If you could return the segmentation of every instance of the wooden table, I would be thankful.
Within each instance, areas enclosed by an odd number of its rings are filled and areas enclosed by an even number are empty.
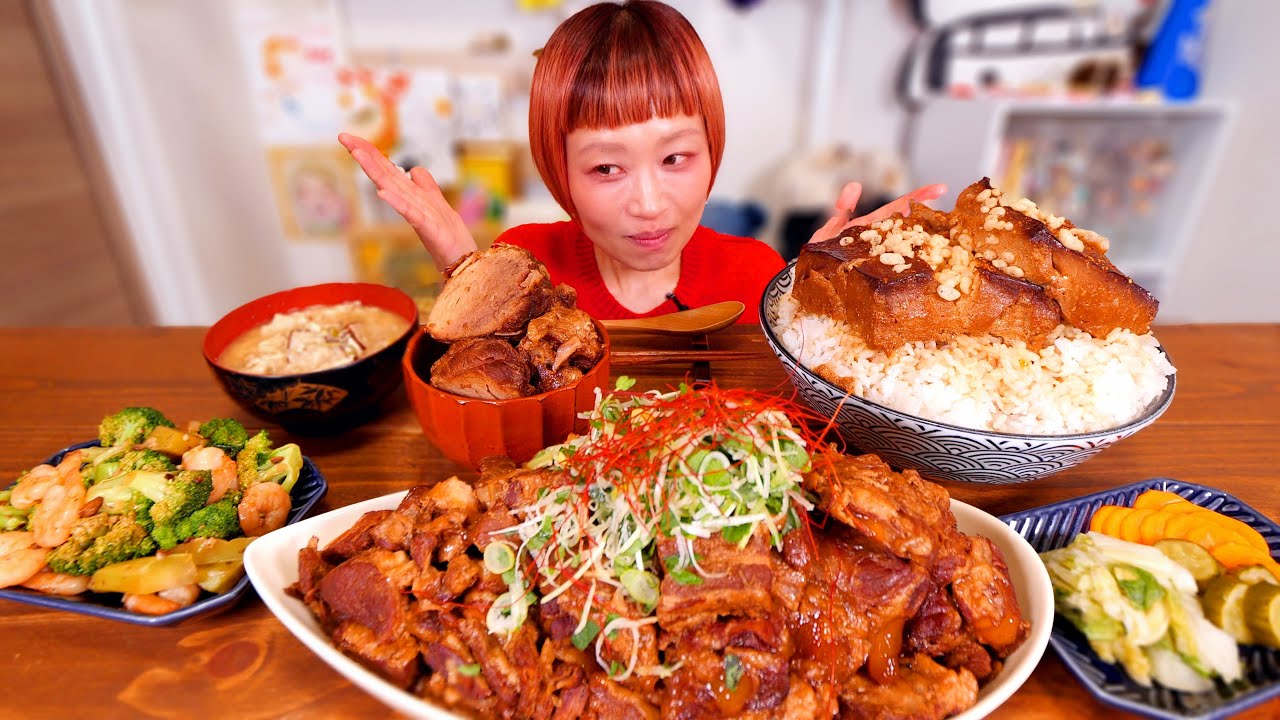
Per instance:
[[[0,601],[0,716],[8,718],[99,717],[244,718],[386,716],[388,710],[340,677],[295,640],[251,593],[229,611],[164,628],[148,628]],[[954,497],[999,515],[1159,475],[1219,487],[1274,518],[1280,518],[1275,465],[1280,444],[1280,325],[1163,327],[1157,333],[1179,371],[1178,394],[1171,408],[1155,425],[1076,468],[1042,480],[1015,486],[946,485]],[[93,437],[100,417],[127,404],[155,405],[176,421],[225,415],[246,417],[222,392],[200,358],[201,328],[170,329],[0,329],[0,478],[12,478],[63,445]],[[336,439],[293,438],[275,429],[277,442],[297,440],[327,477],[330,491],[316,513],[464,472],[426,443],[403,396],[398,393],[381,418]],[[1000,718],[1112,718],[1125,714],[1094,701],[1049,650],[1028,682],[993,715]],[[711,337],[711,349],[748,352],[748,357],[711,363],[719,384],[791,392],[781,367],[756,327],[735,327]],[[690,368],[686,365],[619,365],[613,373],[637,376],[641,389],[677,382]],[[1280,700],[1243,714],[1254,719],[1280,716]],[[638,338],[615,337],[616,350],[637,349]],[[679,340],[645,338],[646,347],[678,347]]]

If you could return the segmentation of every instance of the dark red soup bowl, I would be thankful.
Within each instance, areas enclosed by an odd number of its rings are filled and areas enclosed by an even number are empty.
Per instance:
[[[401,291],[383,285],[360,283],[331,283],[291,289],[255,299],[229,312],[209,329],[202,344],[205,360],[228,394],[250,413],[298,434],[331,434],[349,429],[376,416],[384,399],[397,388],[402,379],[401,360],[408,342],[418,329],[418,310],[413,299]],[[232,370],[219,363],[219,358],[231,342],[246,332],[271,320],[275,315],[318,305],[335,305],[351,301],[381,308],[405,319],[409,326],[389,346],[347,364],[312,372],[284,375],[257,375]]]
[[[610,375],[610,339],[600,321],[593,321],[603,341],[604,351],[599,361],[576,382],[561,388],[530,396],[504,400],[475,399],[444,392],[430,384],[430,367],[447,350],[447,346],[433,339],[425,330],[415,333],[403,358],[403,368],[407,395],[426,436],[445,456],[461,464],[477,467],[484,457],[503,455],[518,463],[524,463],[543,448],[563,442],[571,432],[586,432],[587,421],[577,416],[594,408],[597,388],[607,385]]]

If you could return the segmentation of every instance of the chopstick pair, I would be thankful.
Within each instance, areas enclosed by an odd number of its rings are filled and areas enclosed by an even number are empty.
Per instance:
[[[668,364],[738,360],[757,357],[758,353],[728,350],[644,350],[640,351],[612,351],[611,356],[611,364],[640,365]]]

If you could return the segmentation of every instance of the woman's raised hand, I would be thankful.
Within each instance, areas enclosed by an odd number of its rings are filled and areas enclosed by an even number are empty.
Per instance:
[[[439,268],[446,268],[467,252],[477,250],[476,242],[459,214],[449,205],[431,174],[421,167],[414,167],[407,174],[395,165],[367,140],[349,133],[341,133],[338,139],[378,189],[377,195],[399,213],[413,228]]]
[[[909,214],[910,202],[925,202],[936,199],[946,192],[946,186],[942,184],[927,185],[916,189],[861,217],[852,217],[862,192],[861,183],[851,182],[844,187],[835,205],[836,213],[811,238],[810,242],[825,240],[836,236],[848,227],[869,225],[898,213],[905,215]]]

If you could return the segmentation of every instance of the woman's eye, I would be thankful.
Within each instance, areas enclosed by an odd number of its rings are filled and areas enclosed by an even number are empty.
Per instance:
[[[674,165],[678,164],[684,160],[684,156],[680,154],[673,154],[665,157],[663,161],[663,165]]]
[[[594,166],[593,172],[600,175],[610,175],[615,174],[617,167],[613,165],[605,164]]]

